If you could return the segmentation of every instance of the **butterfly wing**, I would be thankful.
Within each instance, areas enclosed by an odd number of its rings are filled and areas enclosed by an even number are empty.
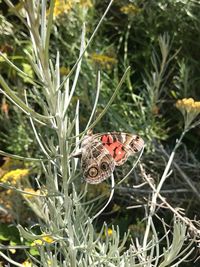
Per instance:
[[[100,140],[103,146],[109,153],[113,158],[116,166],[119,166],[123,164],[128,158],[130,156],[138,152],[143,148],[144,144],[144,142],[142,138],[137,135],[127,133],[115,132],[112,132],[108,133],[102,134],[98,137],[98,133],[96,138]]]
[[[97,184],[110,177],[114,170],[115,166],[119,166],[123,164],[128,158],[130,156],[140,151],[144,145],[143,139],[137,135],[130,134],[126,133],[116,132],[109,132],[111,133],[91,134],[86,135],[82,142],[81,147],[81,166],[83,171],[83,175],[87,183]]]
[[[82,148],[81,167],[82,167],[84,179],[89,183],[92,184],[97,184],[110,177],[113,172],[115,167],[115,163],[113,158],[107,150],[106,150],[101,142],[95,138],[94,138],[90,136],[85,138],[88,138],[86,139],[85,139]]]

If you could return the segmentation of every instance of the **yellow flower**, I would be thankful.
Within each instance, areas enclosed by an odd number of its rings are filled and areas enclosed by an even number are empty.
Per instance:
[[[110,228],[106,229],[105,230],[105,236],[112,236],[113,232],[114,231]]]
[[[113,229],[109,228],[105,227],[107,228],[104,228],[104,231],[101,237],[103,240],[107,239],[107,238],[112,236],[113,234]]]
[[[73,2],[72,0],[57,0],[55,1],[54,12],[54,17],[56,17],[64,13],[65,13],[69,12],[72,8]]]
[[[186,129],[197,116],[200,112],[200,102],[198,101],[194,101],[194,99],[192,98],[183,98],[185,99],[178,100],[176,103],[177,110],[178,108],[182,114],[184,118],[185,123],[185,127]]]
[[[25,260],[27,261],[24,261],[21,265],[25,267],[32,267],[33,266],[31,262],[29,260]]]
[[[91,8],[93,6],[91,0],[55,0],[54,12],[53,13],[54,17],[57,17],[65,13],[69,13],[75,5],[80,8]],[[47,12],[47,16],[49,13],[49,9]]]
[[[31,244],[31,246],[42,245],[46,243],[50,244],[54,242],[54,239],[50,236],[48,236],[44,234],[40,236],[42,237],[39,239],[34,240]]]
[[[31,244],[31,246],[43,245],[41,244],[45,243],[40,239],[38,239],[34,240]]]
[[[185,98],[181,100],[179,100],[176,102],[176,106],[179,110],[188,112],[195,112],[199,113],[200,111],[200,102],[194,101],[194,99],[192,98]]]
[[[50,236],[45,236],[41,239],[45,242],[48,243],[53,243],[54,241],[54,239]]]
[[[29,170],[27,169],[18,169],[10,171],[3,176],[0,180],[0,182],[5,183],[10,183],[14,185],[23,178],[27,176],[29,174]]]
[[[107,232],[108,236],[111,236],[113,234],[113,230],[110,228],[108,228]]]
[[[129,5],[122,6],[120,9],[121,12],[128,15],[135,15],[141,11],[141,9],[136,6],[132,4],[127,4]]]
[[[116,58],[101,54],[93,53],[91,56],[91,58],[93,61],[94,62],[103,66],[103,67],[110,68],[110,66],[117,63],[117,62]]]
[[[3,166],[2,164],[1,169],[5,171],[6,172],[7,172],[14,169],[19,168],[17,169],[21,168],[21,170],[24,166],[22,162],[23,161],[15,160],[17,159],[12,159],[8,157],[3,157],[3,162],[4,160]]]

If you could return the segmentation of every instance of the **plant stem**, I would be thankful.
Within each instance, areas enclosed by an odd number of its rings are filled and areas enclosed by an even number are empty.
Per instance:
[[[156,189],[156,192],[153,193],[151,203],[150,210],[148,218],[147,225],[144,237],[143,244],[143,248],[146,248],[149,234],[151,225],[152,225],[152,218],[155,212],[157,199],[159,195],[159,193],[165,181],[168,176],[170,167],[171,167],[175,154],[176,151],[180,145],[183,138],[187,131],[187,129],[185,129],[182,133],[180,137],[177,141],[175,146],[170,156],[164,171],[160,181]],[[144,252],[145,254],[147,253],[145,252]]]

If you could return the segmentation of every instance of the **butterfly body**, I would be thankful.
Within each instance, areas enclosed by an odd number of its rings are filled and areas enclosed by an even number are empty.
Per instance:
[[[93,184],[97,184],[110,177],[114,170],[115,166],[119,166],[123,164],[128,158],[130,156],[141,150],[144,145],[143,139],[137,135],[127,133],[115,132],[109,132],[107,133],[95,134],[89,133],[85,136],[81,144],[81,148],[80,152],[81,156],[81,167],[83,171],[83,175],[86,182]]]

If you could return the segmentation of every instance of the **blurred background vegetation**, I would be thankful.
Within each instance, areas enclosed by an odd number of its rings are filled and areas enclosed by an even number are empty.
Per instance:
[[[149,176],[155,180],[159,178],[165,166],[168,156],[183,128],[183,120],[180,112],[176,109],[175,104],[178,99],[191,97],[198,101],[200,97],[200,2],[193,0],[138,0],[132,1],[121,0],[115,1],[83,59],[82,68],[76,94],[73,98],[72,103],[80,98],[80,127],[84,129],[93,105],[96,94],[96,72],[101,69],[101,92],[96,116],[100,113],[110,98],[126,67],[131,66],[131,71],[114,102],[107,113],[94,129],[95,132],[115,131],[138,132],[146,141],[146,148],[142,158],[142,162],[148,171]],[[50,47],[51,58],[55,61],[56,50],[60,50],[61,64],[61,73],[64,78],[73,66],[79,54],[80,39],[82,24],[86,22],[86,37],[90,36],[107,6],[109,1],[93,0],[57,1],[54,11],[54,23],[51,36]],[[200,130],[197,126],[187,134],[174,160],[172,175],[168,178],[161,191],[162,195],[168,200],[173,207],[183,208],[189,218],[199,220],[200,200],[199,180],[200,172],[200,146],[199,142]],[[118,186],[113,199],[106,211],[99,217],[96,223],[106,221],[108,225],[119,225],[122,234],[130,229],[132,236],[140,238],[144,233],[142,219],[144,215],[139,208],[146,204],[151,193],[148,187],[134,188],[129,185],[141,183],[140,171],[135,171],[123,185]],[[0,149],[9,153],[29,157],[39,157],[40,153],[37,148],[37,144],[26,116],[6,98],[1,93],[0,98]],[[16,65],[34,79],[32,69],[26,58],[26,51],[29,51],[30,41],[26,30],[23,25],[13,14],[4,1],[0,1],[0,50]],[[15,192],[1,188],[0,203],[0,241],[4,244],[16,244],[20,241],[15,225],[19,223],[25,226],[33,224],[36,220],[35,216],[25,204],[23,198]],[[38,189],[33,177],[42,170],[35,164],[0,156],[0,177],[10,176],[11,184],[21,183],[24,189],[32,187]],[[23,94],[25,85],[27,90],[33,86],[30,80],[21,76],[0,57],[0,72],[12,87]],[[107,187],[104,183],[97,186],[89,186],[88,199],[100,193],[106,193]],[[172,220],[172,215],[160,207],[158,214],[170,224]],[[116,171],[116,178],[126,174],[131,163]],[[11,251],[13,257],[19,261],[25,259],[25,255],[18,255],[15,251]],[[23,11],[23,1],[11,1],[16,5],[16,9]],[[41,109],[37,104],[37,99],[31,98],[30,103],[35,110]],[[180,266],[200,266],[197,259],[196,263],[189,262]],[[51,136],[52,132],[46,132],[41,126],[41,134]],[[159,219],[157,223],[158,231],[161,231]],[[198,248],[192,257],[198,252]]]

